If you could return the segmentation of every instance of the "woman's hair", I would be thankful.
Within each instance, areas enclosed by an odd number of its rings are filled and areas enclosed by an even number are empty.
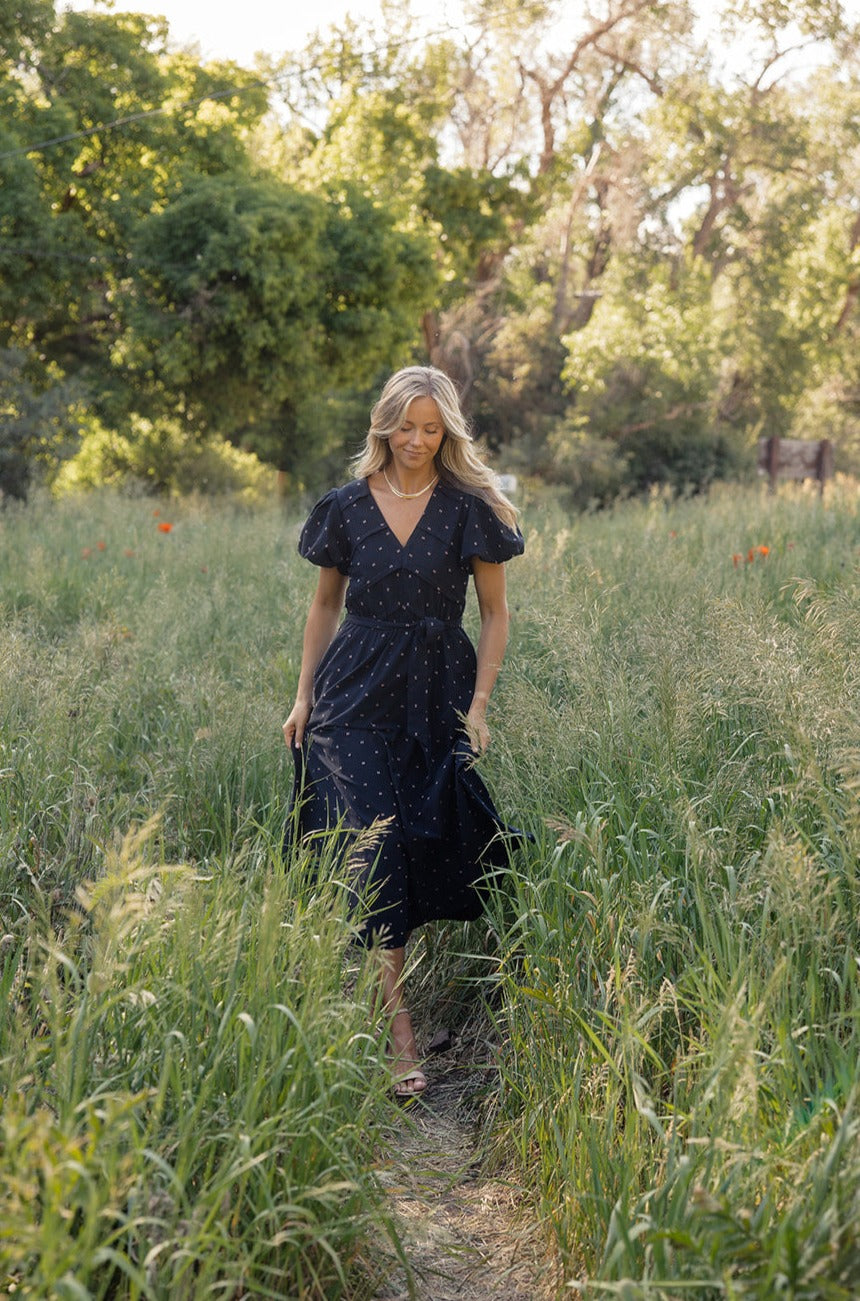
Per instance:
[[[517,510],[499,489],[495,475],[478,456],[452,380],[442,371],[433,367],[411,366],[397,372],[389,378],[371,412],[371,422],[364,447],[354,460],[353,473],[356,478],[364,478],[384,468],[391,458],[387,440],[404,424],[407,409],[414,399],[426,397],[435,401],[442,419],[445,435],[435,458],[436,469],[441,481],[485,499],[502,521],[514,528],[517,521]]]

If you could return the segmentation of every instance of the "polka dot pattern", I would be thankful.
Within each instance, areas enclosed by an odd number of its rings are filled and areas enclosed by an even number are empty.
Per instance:
[[[481,910],[478,881],[488,868],[508,860],[502,836],[508,833],[471,763],[457,715],[467,710],[474,689],[475,652],[460,623],[474,557],[500,564],[523,551],[522,535],[502,523],[484,500],[439,483],[433,490],[420,521],[404,546],[390,530],[364,479],[327,493],[312,510],[300,536],[299,552],[315,564],[335,568],[347,576],[346,617],[318,667],[314,682],[314,703],[302,755],[297,754],[298,823],[304,836],[339,823],[353,833],[378,824],[381,833],[373,846],[349,857],[357,896],[368,909],[365,933],[392,947],[401,947],[411,929],[434,918],[475,918]]]

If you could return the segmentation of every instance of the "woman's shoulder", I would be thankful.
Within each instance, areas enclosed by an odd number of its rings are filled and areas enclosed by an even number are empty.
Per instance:
[[[332,511],[342,514],[365,496],[367,491],[365,479],[351,480],[344,484],[330,488],[316,500],[311,510],[311,515],[322,513],[331,515]]]
[[[483,501],[482,497],[474,491],[460,485],[441,479],[438,485],[437,492],[448,502],[451,507],[463,515],[479,501]]]
[[[356,479],[352,479],[335,489],[339,499],[343,502],[351,502],[363,496],[367,492],[368,482],[366,478],[360,478]]]
[[[367,481],[363,479],[353,479],[343,484],[331,488],[318,499],[319,503],[336,503],[341,506],[345,506],[360,498],[366,490]]]
[[[439,483],[439,489],[443,494],[458,511],[462,518],[476,517],[482,520],[499,518],[490,500],[479,490],[444,481]]]
[[[492,503],[479,491],[471,491],[458,485],[444,484],[445,493],[457,513],[461,534],[461,559],[465,561],[475,557],[492,562],[502,562],[522,553],[524,545],[521,532],[515,524],[508,524],[497,512]]]

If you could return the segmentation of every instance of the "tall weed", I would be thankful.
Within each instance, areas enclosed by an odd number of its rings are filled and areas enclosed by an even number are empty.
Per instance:
[[[495,989],[501,1092],[492,1125],[500,1161],[515,1155],[566,1269],[569,1285],[592,1295],[849,1298],[860,1276],[858,1090],[858,864],[860,857],[857,766],[860,516],[856,497],[847,491],[824,506],[801,493],[638,505],[533,536],[529,562],[550,572],[540,604],[522,601],[513,660],[503,687],[507,727],[497,767],[545,833],[496,890],[492,907],[500,953]],[[537,579],[523,567],[514,599]]]
[[[415,947],[414,1001],[455,1022],[488,1020],[497,1044],[497,1086],[484,1096],[485,1134],[497,1161],[530,1192],[570,1288],[595,1296],[849,1298],[858,1272],[858,978],[860,510],[850,485],[834,486],[823,504],[806,491],[715,491],[707,498],[631,503],[599,515],[570,518],[551,505],[526,510],[527,556],[508,567],[514,631],[492,711],[493,745],[483,766],[502,810],[536,836],[494,886],[486,921],[429,928]],[[300,856],[281,865],[281,832],[293,775],[279,732],[298,676],[302,625],[315,575],[295,557],[296,520],[271,511],[184,501],[157,517],[150,501],[101,496],[4,511],[0,519],[0,951],[3,1225],[0,1260],[7,1287],[36,1296],[371,1295],[376,1275],[400,1249],[373,1175],[387,1082],[369,1009],[374,960],[356,961],[334,861],[315,879]]]

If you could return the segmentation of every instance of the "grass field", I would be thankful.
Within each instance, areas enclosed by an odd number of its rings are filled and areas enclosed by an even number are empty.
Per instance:
[[[511,647],[493,705],[494,745],[482,766],[503,810],[537,837],[494,891],[487,922],[431,928],[415,949],[417,998],[483,1008],[498,1043],[498,1087],[487,1097],[481,1121],[495,1168],[523,1186],[557,1256],[565,1296],[856,1298],[860,1272],[860,1202],[858,858],[860,854],[860,499],[838,484],[823,505],[811,494],[732,490],[670,505],[659,497],[597,516],[568,517],[555,505],[525,507],[526,557],[510,565]],[[31,1297],[368,1297],[401,1248],[374,1167],[391,1110],[377,1031],[367,1012],[373,963],[355,958],[334,863],[314,882],[300,858],[281,867],[279,846],[292,773],[279,731],[298,673],[302,624],[315,573],[294,554],[299,515],[198,501],[166,505],[102,496],[7,510],[0,517],[0,852],[0,1286]]]

